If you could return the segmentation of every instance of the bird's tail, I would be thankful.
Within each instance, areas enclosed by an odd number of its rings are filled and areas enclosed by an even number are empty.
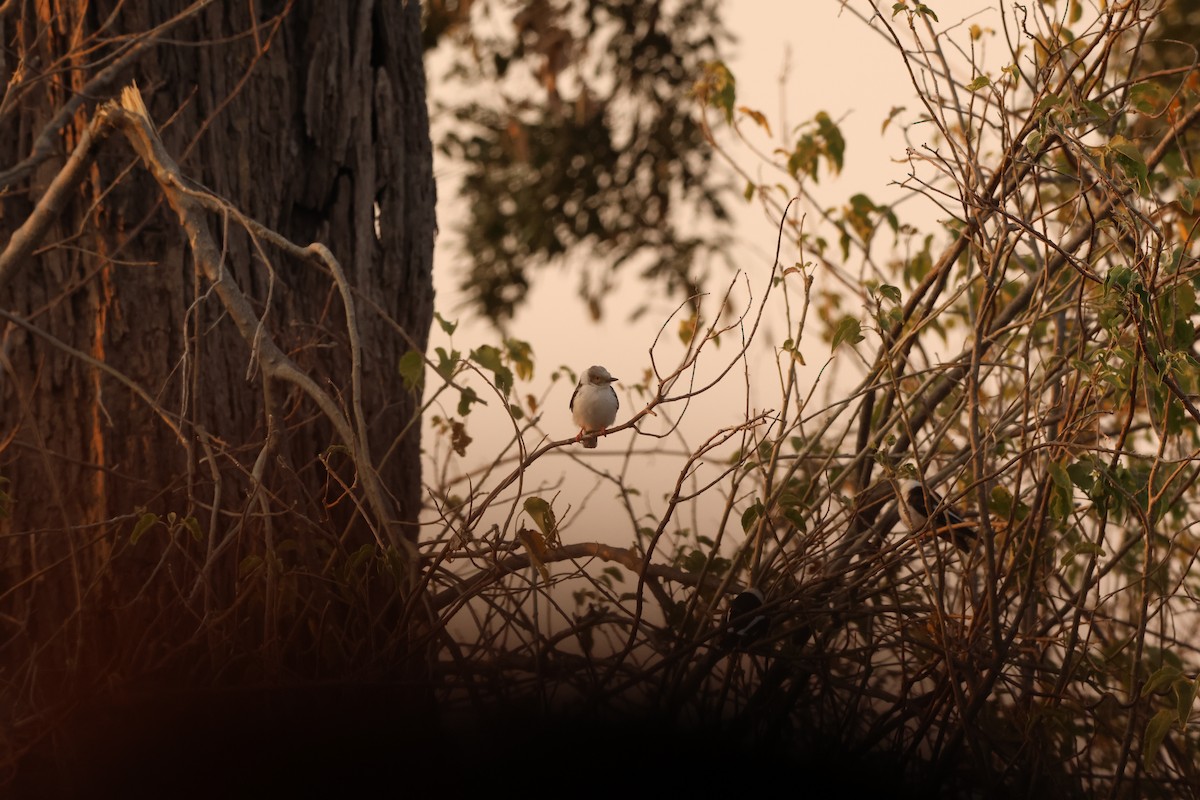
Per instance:
[[[598,438],[594,436],[589,436],[582,439],[582,443],[585,448],[593,449],[597,447],[598,442]]]
[[[978,536],[977,531],[966,523],[955,523],[938,530],[938,535],[954,544],[958,549],[964,552],[970,552]]]

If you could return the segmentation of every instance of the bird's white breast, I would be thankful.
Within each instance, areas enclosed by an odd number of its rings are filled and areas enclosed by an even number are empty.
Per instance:
[[[601,385],[583,384],[578,389],[572,409],[573,418],[576,424],[587,430],[599,430],[612,424],[615,419],[618,408],[618,399],[610,384]]]

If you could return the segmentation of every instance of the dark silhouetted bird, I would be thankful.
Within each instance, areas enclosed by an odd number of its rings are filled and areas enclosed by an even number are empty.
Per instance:
[[[722,646],[728,649],[745,646],[765,634],[769,626],[769,618],[761,610],[765,600],[764,594],[758,588],[750,588],[739,593],[732,599],[727,610]]]
[[[975,529],[964,518],[961,512],[955,507],[946,503],[937,492],[920,482],[910,480],[902,483],[900,490],[900,504],[901,510],[911,531],[915,533],[921,531],[928,523],[937,534],[965,552],[970,551],[977,537]]]

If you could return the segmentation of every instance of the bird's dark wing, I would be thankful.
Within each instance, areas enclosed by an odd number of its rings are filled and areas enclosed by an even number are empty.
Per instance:
[[[732,620],[742,617],[751,612],[755,611],[763,605],[763,598],[756,592],[752,590],[746,590],[735,596],[729,605],[729,619]]]
[[[620,412],[619,411],[620,405],[619,401],[619,397],[614,390],[610,384],[608,388],[613,395],[614,399],[616,403],[616,411]]]
[[[946,505],[938,516],[940,521],[944,520],[944,524],[952,526],[959,526],[964,525],[966,521],[957,508],[951,505]]]
[[[906,499],[911,517],[910,524],[920,528],[932,523],[935,528],[944,524],[940,513],[936,519],[932,518],[935,512],[941,504],[942,500],[938,494],[932,490],[919,484],[913,486],[909,489]]]
[[[578,394],[581,384],[577,384],[569,402],[569,410],[573,411],[574,402]]]
[[[908,493],[909,507],[926,519],[932,521],[932,527],[937,531],[939,536],[951,540],[960,550],[969,551],[976,534],[974,528],[968,525],[961,512],[954,506],[945,503],[943,498],[932,489],[915,486]]]

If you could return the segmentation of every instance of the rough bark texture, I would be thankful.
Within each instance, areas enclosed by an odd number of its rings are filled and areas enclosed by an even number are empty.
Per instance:
[[[374,542],[361,511],[355,466],[315,405],[287,386],[264,385],[251,344],[240,335],[193,264],[189,244],[156,183],[120,136],[101,141],[85,178],[34,254],[0,283],[0,308],[29,322],[78,354],[8,320],[0,320],[0,479],[9,498],[0,527],[1,656],[30,670],[39,649],[58,647],[63,675],[114,668],[96,640],[110,639],[122,662],[152,668],[181,655],[152,633],[165,617],[193,641],[210,622],[228,622],[225,645],[299,649],[297,634],[320,626],[286,622],[286,612],[301,606],[322,620],[336,618],[288,570],[319,578],[338,558]],[[371,435],[371,455],[411,539],[421,503],[419,398],[404,389],[395,367],[404,351],[425,348],[433,311],[432,262],[435,196],[417,3],[302,0],[210,4],[146,45],[142,36],[188,9],[186,0],[25,0],[0,11],[0,83],[11,86],[0,107],[0,175],[37,151],[39,133],[81,91],[86,100],[53,138],[50,156],[0,189],[0,251],[27,220],[102,101],[136,78],[165,144],[185,174],[244,214],[299,244],[322,241],[341,262],[355,290],[363,355],[361,403]],[[352,404],[347,322],[336,284],[316,262],[299,262],[251,238],[232,214],[209,220],[228,267],[261,316],[264,331],[348,410]],[[352,659],[323,640],[297,658],[310,666]],[[110,366],[146,391],[156,408],[95,364]],[[101,85],[87,83],[126,53],[130,63]],[[147,511],[160,517],[136,544],[130,532]],[[255,563],[262,563],[263,587],[250,592]],[[265,447],[258,492],[251,475]]]

